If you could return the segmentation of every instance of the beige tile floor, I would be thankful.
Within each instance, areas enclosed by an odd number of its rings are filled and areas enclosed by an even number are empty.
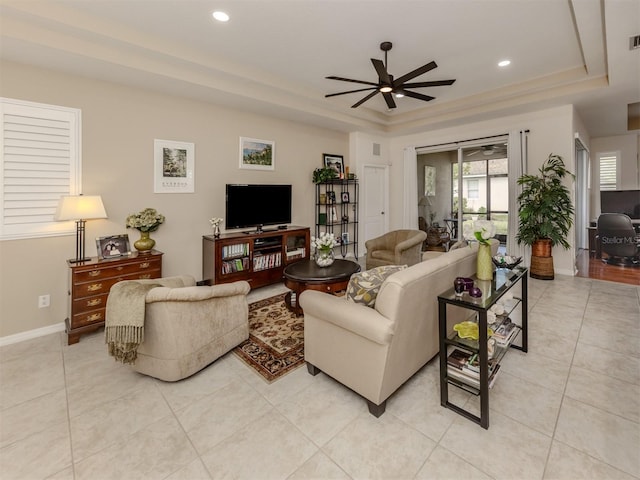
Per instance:
[[[552,281],[530,281],[530,351],[526,355],[514,350],[506,357],[500,377],[491,393],[491,429],[485,430],[439,405],[438,360],[431,361],[388,400],[386,413],[378,419],[369,414],[364,400],[323,374],[313,377],[303,367],[269,385],[230,353],[199,373],[179,383],[166,383],[134,373],[107,356],[101,332],[83,337],[78,345],[67,346],[62,333],[0,348],[0,477],[4,479],[157,479],[186,480],[232,478],[263,479],[640,479],[640,312],[638,287],[581,278],[559,277]],[[478,399],[452,388],[455,401],[477,411]],[[250,300],[271,296],[284,288],[277,286],[252,292]]]

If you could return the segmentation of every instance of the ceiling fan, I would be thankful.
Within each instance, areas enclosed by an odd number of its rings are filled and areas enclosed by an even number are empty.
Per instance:
[[[370,90],[374,90],[373,91],[350,107],[356,108],[379,93],[381,92],[389,109],[397,108],[392,93],[398,97],[405,96],[425,101],[432,101],[434,97],[407,90],[409,88],[418,88],[440,86],[447,86],[454,83],[456,79],[435,81],[404,83],[436,68],[437,64],[433,61],[418,68],[396,79],[388,73],[387,64],[387,53],[392,47],[392,42],[384,42],[380,44],[380,49],[385,52],[385,57],[384,64],[381,60],[375,59],[370,59],[378,75],[378,81],[377,83],[334,76],[329,76],[324,78],[360,84],[369,85],[371,87],[329,94],[325,95],[325,98]]]
[[[481,146],[477,149],[466,153],[466,156],[472,156],[481,153],[485,156],[489,156],[495,154],[506,155],[507,151],[507,147],[506,144],[495,144],[493,145],[485,145]]]

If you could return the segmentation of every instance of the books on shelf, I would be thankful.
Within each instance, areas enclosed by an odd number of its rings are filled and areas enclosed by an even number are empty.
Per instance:
[[[306,253],[306,249],[304,247],[300,247],[298,248],[292,249],[287,251],[286,254],[287,260],[290,260],[298,258],[304,258]]]
[[[476,388],[480,388],[480,378],[479,359],[477,353],[471,353],[458,349],[454,349],[447,358],[447,371],[449,376],[462,381]],[[500,366],[494,359],[490,359],[488,363],[489,373],[489,386],[491,389]]]
[[[233,257],[245,255],[249,255],[249,243],[239,243],[241,244],[226,245],[222,247],[222,255],[223,259]]]
[[[281,266],[281,252],[276,252],[274,253],[258,255],[254,256],[253,263],[253,270],[258,271]]]
[[[223,260],[221,263],[221,274],[227,274],[243,271],[249,269],[249,261],[248,257],[239,258],[228,260]]]

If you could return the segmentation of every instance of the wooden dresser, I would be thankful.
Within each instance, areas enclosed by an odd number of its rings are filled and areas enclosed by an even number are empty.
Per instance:
[[[95,330],[104,326],[106,305],[107,299],[111,286],[120,281],[127,280],[158,278],[162,276],[162,252],[155,251],[145,254],[132,253],[130,256],[113,259],[103,259],[93,258],[85,262],[75,263],[68,261],[70,282],[69,293],[69,316],[65,321],[69,345],[78,342],[81,335]]]

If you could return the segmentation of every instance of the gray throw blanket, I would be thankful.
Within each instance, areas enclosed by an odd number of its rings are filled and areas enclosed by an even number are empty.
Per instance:
[[[153,283],[141,283],[133,280],[119,282],[112,286],[107,300],[105,326],[105,342],[108,346],[108,354],[124,364],[134,364],[137,357],[137,349],[144,339],[145,300],[148,290],[161,285]]]

